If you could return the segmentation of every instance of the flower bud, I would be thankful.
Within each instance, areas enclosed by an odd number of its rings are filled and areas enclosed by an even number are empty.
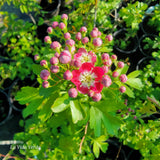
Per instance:
[[[104,73],[108,73],[109,69],[108,66],[102,66],[102,70],[103,68]]]
[[[44,38],[44,42],[48,43],[49,45],[51,42],[51,37],[49,36],[45,36]]]
[[[60,55],[57,51],[54,56],[58,58],[59,58]]]
[[[80,60],[79,59],[75,59],[74,62],[74,66],[78,68],[80,68],[82,64]]]
[[[104,53],[101,55],[101,59],[104,61],[105,60],[109,60],[110,58],[109,54],[108,53]]]
[[[123,68],[124,66],[124,62],[119,61],[117,65],[119,69],[120,68]]]
[[[62,21],[64,19],[68,20],[68,15],[66,14],[62,14],[61,17]]]
[[[104,87],[109,87],[112,83],[112,82],[111,78],[107,75],[105,75],[102,79],[102,83]]]
[[[116,78],[117,77],[119,76],[119,73],[115,71],[112,73],[112,77]]]
[[[66,26],[62,21],[59,25],[59,28],[63,30],[64,28],[65,30]]]
[[[50,75],[50,72],[47,70],[45,69],[41,71],[40,76],[42,80],[47,80]]]
[[[71,55],[69,51],[67,50],[63,50],[65,51],[62,51],[59,57],[59,59],[60,63],[65,64],[69,63],[71,60]]]
[[[48,88],[49,86],[49,82],[47,81],[43,81],[42,84],[43,89],[44,88]]]
[[[38,54],[34,55],[34,60],[36,61],[40,58]]]
[[[68,32],[67,31],[64,35],[64,38],[67,40],[69,40],[71,37],[70,33]]]
[[[88,37],[84,37],[82,40],[83,45],[84,44],[87,44],[89,42],[89,38]]]
[[[65,80],[71,80],[73,76],[72,72],[69,70],[68,70],[64,72],[63,77]]]
[[[66,41],[66,45],[67,45],[71,47],[75,45],[75,41],[71,39],[70,39]]]
[[[124,93],[126,91],[126,87],[122,86],[121,85],[120,89],[119,89],[121,93]]]
[[[58,64],[59,61],[57,57],[52,57],[50,60],[50,64],[53,65]]]
[[[113,40],[113,36],[112,35],[108,35],[104,38],[109,42],[111,42]]]
[[[121,82],[125,83],[127,80],[128,79],[126,75],[124,74],[122,74],[119,78]]]
[[[117,60],[117,56],[115,55],[111,55],[111,59],[113,60]]]
[[[52,24],[52,27],[55,28],[59,26],[59,23],[56,21],[55,20]]]
[[[60,48],[61,46],[61,44],[59,42],[55,41],[53,42],[52,42],[50,46],[52,50],[53,48],[55,50]]]
[[[59,66],[53,66],[53,64],[50,68],[51,72],[54,73],[58,73],[59,71]]]
[[[45,60],[41,60],[40,63],[41,66],[46,66],[47,65],[47,61]]]
[[[76,98],[78,94],[77,89],[75,88],[70,88],[68,92],[69,96],[69,97],[74,98]]]
[[[54,31],[53,30],[52,27],[48,27],[47,29],[47,33],[50,34]]]
[[[111,66],[112,62],[112,60],[110,58],[109,60],[103,61],[103,63],[104,65]]]
[[[100,101],[102,97],[101,93],[96,93],[92,96],[92,100],[96,102]]]
[[[82,36],[80,32],[79,31],[76,35],[76,38],[79,42],[82,38]]]
[[[93,97],[95,93],[93,92],[95,91],[89,90],[88,95],[89,97]]]
[[[87,28],[84,26],[80,28],[80,32],[82,33],[86,33],[87,32]]]
[[[102,39],[100,38],[97,38],[93,39],[93,45],[97,47],[100,47],[102,44]]]
[[[96,38],[98,35],[98,31],[96,30],[92,30],[90,34],[92,38]]]

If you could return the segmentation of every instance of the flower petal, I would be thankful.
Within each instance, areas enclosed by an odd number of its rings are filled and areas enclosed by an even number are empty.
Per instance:
[[[87,63],[83,63],[79,70],[81,72],[87,71],[91,71],[93,67],[94,67],[92,63],[86,62]]]
[[[78,51],[78,53],[87,53],[86,49],[84,48],[79,48]]]
[[[102,91],[103,87],[103,85],[99,82],[95,82],[94,86],[91,86],[90,89],[96,93],[100,93]]]
[[[85,86],[78,85],[77,88],[78,91],[83,94],[87,94],[89,91],[88,87],[83,87]]]
[[[76,86],[81,84],[81,82],[79,80],[80,73],[79,70],[73,70],[72,72],[73,76],[73,79],[72,77],[71,82],[75,84]]]
[[[96,81],[101,80],[104,74],[104,70],[100,67],[94,67],[92,71],[96,76],[96,80],[95,78]]]

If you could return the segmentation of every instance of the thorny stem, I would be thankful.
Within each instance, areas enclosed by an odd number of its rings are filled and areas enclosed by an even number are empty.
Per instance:
[[[87,133],[88,126],[89,122],[88,121],[85,127],[84,137],[83,135],[82,139],[80,143],[79,154],[81,154],[82,150],[82,148],[83,142]]]

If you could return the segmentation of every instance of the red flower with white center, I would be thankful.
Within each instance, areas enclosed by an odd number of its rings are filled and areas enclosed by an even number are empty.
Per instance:
[[[94,65],[96,61],[97,58],[95,54],[91,51],[87,52],[85,48],[79,48],[78,53],[75,54],[74,57],[75,60],[80,60],[82,64],[86,62],[89,62],[93,64]]]
[[[87,62],[85,63],[83,63],[79,70],[74,70],[72,71],[73,77],[71,80],[71,82],[75,84],[77,88],[78,91],[83,94],[88,94],[90,90],[94,91],[96,93],[100,93],[102,91],[103,87],[102,83],[101,82],[102,76],[103,78],[104,73],[103,69],[100,67],[93,67],[95,66],[91,63]]]

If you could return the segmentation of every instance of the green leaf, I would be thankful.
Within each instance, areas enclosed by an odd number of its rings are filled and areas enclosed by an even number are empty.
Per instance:
[[[31,101],[31,103],[24,109],[22,113],[24,118],[25,118],[30,115],[33,114],[42,103],[43,102],[43,98],[40,97],[36,99]]]
[[[70,106],[72,117],[72,119],[73,123],[77,123],[78,121],[82,120],[84,115],[83,116],[83,112],[82,109],[78,100],[71,100],[70,102]]]
[[[38,97],[40,97],[39,94],[38,88],[31,87],[27,86],[28,87],[23,87],[22,86],[21,91],[19,91],[15,97],[16,100],[19,101],[20,104],[24,104],[28,103],[32,101]]]
[[[160,74],[158,74],[155,78],[155,82],[158,84],[160,84]]]
[[[65,110],[69,107],[70,97],[69,99],[68,93],[65,93],[65,94],[55,100],[55,101],[51,108],[53,112],[57,113],[61,112]]]
[[[95,107],[91,107],[90,112],[90,128],[93,129],[94,129],[94,133],[96,137],[99,137],[101,134],[101,118],[102,116],[100,111]]]
[[[112,50],[113,49],[106,47],[104,47],[100,49],[99,48],[98,52],[111,52]]]
[[[32,66],[33,72],[34,73],[37,75],[40,75],[40,73],[44,68],[41,66],[37,64],[33,64]]]
[[[103,153],[105,153],[108,147],[108,143],[104,141],[108,140],[106,139],[108,138],[104,135],[103,135],[99,137],[95,139],[94,138],[93,147],[93,152],[96,158],[100,157],[99,156],[100,150],[101,149]]]
[[[141,90],[142,90],[143,86],[143,85],[140,79],[138,78],[130,78],[126,81],[128,82],[125,82],[126,84],[136,89]]]
[[[117,69],[117,71],[119,74],[119,75],[123,74],[127,74],[126,73],[128,70],[129,66],[125,64],[123,68]]]
[[[127,75],[128,79],[130,78],[134,78],[140,75],[141,71],[137,70],[135,71],[134,71],[130,73]]]

